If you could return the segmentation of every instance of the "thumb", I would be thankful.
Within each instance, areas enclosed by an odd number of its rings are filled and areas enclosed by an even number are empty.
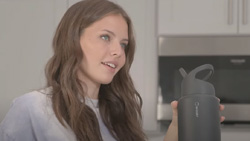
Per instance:
[[[172,124],[177,127],[178,125],[178,112],[177,108],[178,106],[178,102],[176,101],[172,101],[171,104],[173,114],[172,119]]]
[[[178,108],[178,102],[176,101],[172,101],[171,104],[173,115],[173,116],[177,117],[178,115],[177,106]]]

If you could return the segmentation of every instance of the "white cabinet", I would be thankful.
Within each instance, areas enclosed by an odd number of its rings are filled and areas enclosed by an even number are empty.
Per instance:
[[[158,20],[157,29],[158,35],[227,35],[246,34],[250,34],[250,0],[190,0],[186,1],[182,0],[157,0],[157,22]]]
[[[16,97],[32,90],[41,88],[45,85],[44,68],[47,61],[52,54],[52,40],[55,29],[59,21],[67,8],[67,0],[0,0],[0,70],[0,123],[8,110],[12,100]]]
[[[239,20],[238,22],[239,26],[238,27],[238,32],[241,34],[248,34],[249,36],[250,32],[250,0],[239,0],[238,2],[239,6],[238,4],[239,9],[238,12],[239,10],[239,14],[238,18]]]

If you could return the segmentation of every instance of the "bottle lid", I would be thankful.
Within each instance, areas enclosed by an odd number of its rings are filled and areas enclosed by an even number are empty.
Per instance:
[[[183,77],[183,79],[181,85],[181,95],[184,96],[195,94],[200,94],[215,95],[215,91],[214,86],[210,83],[206,81],[209,77],[213,74],[214,70],[213,66],[210,64],[204,64],[192,70],[192,71],[187,74],[185,70],[182,68],[179,69],[180,72]],[[207,72],[208,70],[208,74],[202,78],[201,79],[197,78],[197,74],[201,72]]]

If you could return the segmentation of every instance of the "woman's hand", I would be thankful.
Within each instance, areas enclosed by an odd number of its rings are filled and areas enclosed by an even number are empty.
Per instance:
[[[223,106],[225,105],[220,104],[220,109],[219,107],[220,111],[223,111],[225,107]],[[221,115],[220,120],[222,123],[225,119],[225,117],[223,116],[222,117]],[[219,100],[220,102],[220,99]]]
[[[178,141],[178,113],[177,109],[178,103],[177,101],[172,101],[171,104],[173,114],[172,117],[172,121],[169,126],[168,130],[164,139],[164,141]]]
[[[178,106],[178,102],[176,101],[172,101],[171,104],[173,114],[172,119],[172,121],[169,127],[165,137],[164,140],[165,141],[178,141],[178,112],[177,108]],[[219,106],[220,111],[223,111],[225,107],[223,106],[225,105],[220,104],[220,108]],[[225,119],[225,117],[223,116],[222,117],[221,115],[220,120],[222,123]]]

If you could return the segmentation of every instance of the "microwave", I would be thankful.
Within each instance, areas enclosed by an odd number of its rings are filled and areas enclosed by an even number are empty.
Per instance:
[[[178,100],[181,95],[181,83],[183,78],[178,70],[181,68],[185,69],[187,73],[199,66],[205,64],[209,64],[213,65],[214,69],[213,75],[206,81],[210,82],[214,86],[216,95],[220,100],[221,104],[225,105],[225,110],[220,113],[226,117],[224,123],[250,123],[250,55],[245,52],[241,54],[233,52],[229,53],[224,53],[229,52],[226,47],[231,48],[230,46],[223,46],[225,51],[223,53],[223,49],[221,46],[217,46],[217,52],[212,53],[211,52],[206,52],[205,48],[209,49],[208,45],[203,45],[203,50],[201,48],[199,52],[196,50],[192,52],[192,46],[197,43],[187,43],[187,40],[191,40],[198,41],[203,40],[212,42],[214,38],[216,41],[218,37],[203,37],[202,39],[187,37],[189,38],[179,39],[173,38],[173,40],[178,40],[178,45],[177,43],[176,49],[180,49],[180,42],[186,42],[182,46],[186,51],[189,47],[189,52],[185,54],[183,51],[171,53],[174,49],[167,49],[173,47],[172,39],[166,38],[162,38],[160,43],[165,42],[165,44],[161,44],[159,53],[158,58],[158,85],[157,120],[162,121],[171,120],[172,116],[172,112],[170,104],[173,100]],[[207,72],[199,73],[201,78],[208,73]],[[225,37],[222,40],[229,38],[232,40],[232,37]],[[235,40],[240,39],[237,36]],[[250,51],[250,43],[248,48]],[[168,50],[166,54],[163,53]]]

